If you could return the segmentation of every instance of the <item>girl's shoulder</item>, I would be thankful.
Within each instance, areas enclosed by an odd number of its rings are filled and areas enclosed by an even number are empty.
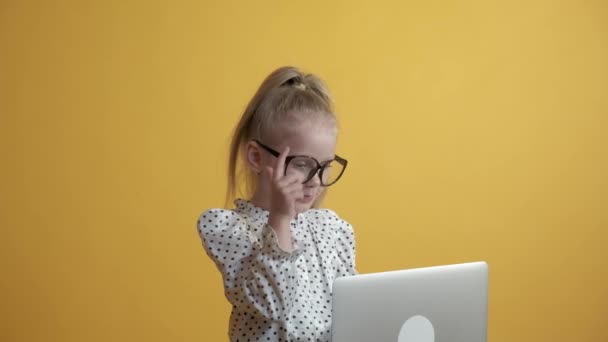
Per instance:
[[[251,202],[239,199],[235,201],[235,209],[214,208],[205,210],[199,217],[197,223],[199,231],[236,228],[242,228],[247,227],[256,231],[261,229],[262,226],[267,222],[268,216],[268,212],[253,205]]]
[[[235,203],[235,208],[230,209],[222,208],[213,208],[205,210],[200,216],[200,218],[204,218],[209,221],[209,220],[213,221],[230,219],[237,220],[241,220],[247,218],[255,219],[258,218],[263,218],[268,216],[268,212],[262,209],[257,207],[250,202],[242,199],[236,199],[234,205]]]
[[[221,221],[231,219],[237,220],[241,218],[239,213],[235,210],[231,209],[217,208],[212,208],[204,210],[200,215],[198,222],[206,222],[211,223],[217,221]]]
[[[244,218],[235,211],[234,210],[218,208],[214,208],[205,210],[201,213],[197,221],[197,227],[200,234],[204,234],[218,229],[221,229],[227,226],[233,226],[240,222],[244,222]]]
[[[348,222],[340,217],[336,212],[330,209],[324,208],[315,208],[307,210],[305,213],[309,220],[312,220],[324,226],[328,226],[336,230],[343,231],[352,231],[352,225]]]
[[[311,208],[305,212],[306,215],[320,218],[321,219],[338,220],[342,220],[338,214],[334,211],[330,209],[326,208]]]

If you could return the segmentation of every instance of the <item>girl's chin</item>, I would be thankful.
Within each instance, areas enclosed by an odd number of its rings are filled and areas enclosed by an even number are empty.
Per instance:
[[[305,198],[296,200],[296,210],[300,213],[305,211],[311,208],[314,202],[314,197],[310,197],[312,198]]]

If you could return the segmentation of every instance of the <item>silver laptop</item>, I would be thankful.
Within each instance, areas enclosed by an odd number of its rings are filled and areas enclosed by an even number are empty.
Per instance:
[[[333,303],[332,342],[486,342],[487,330],[488,265],[484,262],[469,263],[352,276],[337,278],[333,285]]]

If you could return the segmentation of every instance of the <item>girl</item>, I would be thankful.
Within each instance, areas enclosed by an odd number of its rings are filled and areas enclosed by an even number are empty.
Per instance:
[[[317,208],[326,188],[339,180],[347,165],[347,161],[335,154],[337,134],[337,123],[328,91],[316,76],[303,73],[294,67],[283,67],[273,72],[265,79],[243,114],[232,139],[229,163],[229,198],[233,198],[236,191],[237,163],[245,169],[251,195],[248,200],[236,199],[234,210],[212,209],[201,214],[198,223],[198,230],[205,249],[222,274],[226,296],[232,306],[229,328],[230,341],[329,341],[331,329],[331,295],[333,282],[337,277],[355,274],[355,245],[352,227],[330,210]]]

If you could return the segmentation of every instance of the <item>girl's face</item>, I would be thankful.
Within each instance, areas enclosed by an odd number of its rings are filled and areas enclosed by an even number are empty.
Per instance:
[[[264,143],[269,144],[274,149],[278,151],[283,151],[286,146],[290,148],[289,156],[295,155],[312,157],[322,164],[327,161],[332,160],[335,156],[337,136],[337,130],[335,123],[324,120],[320,120],[323,122],[315,123],[297,123],[294,125],[280,125],[284,127],[274,134],[274,139]],[[304,184],[303,197],[296,200],[296,212],[301,213],[311,208],[315,202],[321,195],[324,189],[321,184],[318,172],[317,174]],[[272,166],[276,164],[276,158],[267,153],[262,153],[262,164]]]

